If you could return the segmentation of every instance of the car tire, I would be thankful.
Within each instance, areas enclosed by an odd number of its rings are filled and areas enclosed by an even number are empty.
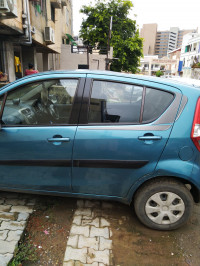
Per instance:
[[[140,221],[145,225],[150,228],[158,230],[173,230],[178,228],[185,224],[191,216],[193,209],[193,199],[191,194],[189,190],[185,185],[178,181],[171,179],[166,178],[162,178],[158,180],[153,180],[142,186],[138,190],[134,198],[134,206],[136,214]]]

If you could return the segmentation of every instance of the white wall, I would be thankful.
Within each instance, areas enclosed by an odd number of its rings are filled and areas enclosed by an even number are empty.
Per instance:
[[[63,70],[67,70],[78,69],[78,65],[81,64],[87,64],[87,54],[86,52],[82,54],[71,53],[71,45],[67,45],[63,44],[61,48],[60,63],[60,69]],[[97,70],[97,69],[101,70],[105,70],[105,61],[106,55],[93,54],[89,54],[89,69],[92,70]]]

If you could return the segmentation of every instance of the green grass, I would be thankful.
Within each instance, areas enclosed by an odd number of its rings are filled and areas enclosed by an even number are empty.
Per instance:
[[[14,258],[8,264],[8,266],[15,266],[22,265],[23,262],[27,261],[32,263],[37,261],[38,259],[36,251],[36,247],[35,247],[30,243],[26,243],[20,240],[19,245],[16,249],[14,254]]]

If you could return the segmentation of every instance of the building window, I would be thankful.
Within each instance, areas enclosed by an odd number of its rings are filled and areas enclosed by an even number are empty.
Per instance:
[[[69,25],[69,11],[70,10],[66,9],[66,23],[68,27]]]
[[[55,7],[54,9],[53,5],[51,5],[51,19],[54,23],[55,21]]]

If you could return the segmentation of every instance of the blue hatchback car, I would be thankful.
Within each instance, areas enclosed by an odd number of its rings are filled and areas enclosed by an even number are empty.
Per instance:
[[[164,79],[110,72],[84,71],[61,71],[36,74],[20,79],[2,88],[0,92],[1,113],[0,148],[0,189],[3,190],[90,198],[109,199],[129,204],[132,202],[136,213],[141,222],[152,229],[165,230],[175,229],[186,223],[192,213],[193,202],[199,202],[200,176],[200,88],[184,85],[178,82],[174,83]]]

